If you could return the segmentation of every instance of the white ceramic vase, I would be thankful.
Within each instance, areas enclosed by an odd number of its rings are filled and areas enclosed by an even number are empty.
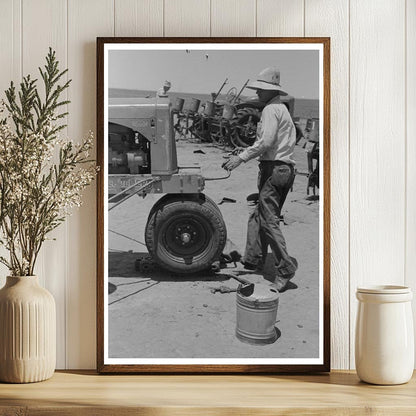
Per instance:
[[[414,338],[411,302],[413,295],[410,288],[402,286],[375,286],[366,288],[358,288],[356,295],[359,302],[357,318],[355,346],[355,361],[357,374],[361,380],[368,383],[384,385],[402,384],[408,382],[412,376],[414,365]]]
[[[47,290],[39,286],[37,276],[24,276],[20,277],[8,276],[5,285],[0,291],[0,381],[12,383],[25,383],[36,382],[48,379],[53,375],[56,363],[56,315],[54,298]]]

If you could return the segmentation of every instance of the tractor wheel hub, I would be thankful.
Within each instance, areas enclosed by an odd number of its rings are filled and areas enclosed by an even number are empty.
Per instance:
[[[181,241],[186,244],[190,242],[191,240],[191,236],[190,234],[185,232],[181,234]]]

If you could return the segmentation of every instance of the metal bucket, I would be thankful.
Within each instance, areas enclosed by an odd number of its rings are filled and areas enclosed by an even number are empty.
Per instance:
[[[224,119],[229,120],[234,116],[235,108],[235,107],[230,104],[226,103],[227,104],[224,104],[222,116]]]
[[[246,287],[243,285],[239,285],[237,293],[237,316],[236,335],[238,339],[244,342],[252,344],[261,345],[274,343],[277,340],[278,336],[275,326],[279,299],[279,294],[277,290],[269,286],[262,284],[256,284],[252,290],[245,292]]]
[[[183,108],[185,100],[181,98],[177,97],[174,104],[173,109],[174,111],[181,112]]]
[[[199,108],[201,100],[194,98],[193,99],[192,97],[191,102],[189,109],[190,112],[197,112]]]
[[[213,116],[215,111],[215,103],[210,101],[207,101],[205,105],[204,114],[207,116]]]

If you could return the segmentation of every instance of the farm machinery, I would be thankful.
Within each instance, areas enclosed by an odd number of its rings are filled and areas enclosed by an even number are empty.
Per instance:
[[[150,193],[164,194],[150,210],[145,227],[145,242],[150,255],[155,263],[167,270],[177,273],[193,273],[208,269],[221,258],[227,236],[226,227],[218,205],[203,193],[207,178],[202,177],[201,168],[194,166],[178,166],[175,132],[182,123],[189,133],[204,140],[242,148],[255,143],[256,129],[264,105],[257,100],[241,100],[240,96],[245,86],[238,93],[235,88],[228,91],[223,101],[217,100],[225,82],[219,91],[213,95],[201,112],[199,100],[193,99],[187,112],[183,111],[183,99],[172,106],[168,98],[158,97],[134,98],[110,98],[108,106],[108,210],[111,211],[134,195],[145,196]],[[314,138],[312,148],[308,149],[309,175],[318,180],[308,182],[308,189],[319,185],[319,136]],[[293,117],[294,98],[286,95],[282,99]],[[318,123],[305,130],[316,133]]]
[[[200,99],[192,98],[191,103],[188,108],[184,109],[185,100],[181,98],[176,98],[173,108],[175,119],[174,127],[179,136],[196,138],[204,142],[211,142],[220,146],[236,148],[244,148],[252,145],[256,138],[257,123],[260,121],[261,113],[265,105],[255,97],[243,100],[241,95],[247,84],[248,80],[239,91],[233,86],[223,97],[221,93],[228,80],[226,79],[217,92],[211,94],[211,100],[207,101],[201,105]],[[281,97],[281,101],[286,105],[292,117],[294,113],[294,98],[290,95]],[[303,134],[297,127],[297,134]]]
[[[199,167],[178,166],[171,105],[168,98],[153,97],[155,98],[110,98],[108,109],[108,176],[109,212],[134,195],[145,196],[150,193],[165,194],[155,204],[149,213],[145,229],[145,242],[150,255],[156,264],[169,271],[179,273],[192,273],[211,268],[212,264],[218,261],[226,243],[226,227],[220,211],[215,202],[203,193],[205,180]]]

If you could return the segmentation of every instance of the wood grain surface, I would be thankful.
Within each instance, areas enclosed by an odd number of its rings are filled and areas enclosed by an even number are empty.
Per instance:
[[[241,36],[256,36],[256,0],[211,0],[211,37],[217,37],[232,36],[236,37]]]
[[[164,4],[163,0],[115,0],[114,10],[115,32],[115,36],[163,36],[164,26]],[[95,34],[100,33],[96,31]]]
[[[405,27],[407,36],[406,43],[406,149],[406,193],[407,197],[406,202],[406,246],[405,269],[405,284],[414,288],[415,287],[416,253],[416,156],[416,142],[415,138],[416,126],[416,43],[416,0],[409,0],[405,3],[407,8],[406,13],[407,18]],[[412,304],[414,317],[416,323],[416,299],[414,296]]]
[[[349,368],[349,331],[345,329],[349,327],[349,241],[347,237],[349,232],[349,175],[349,60],[348,15],[349,11],[347,3],[342,0],[315,0],[306,2],[305,16],[307,16],[305,23],[305,36],[330,36],[331,40],[331,173],[331,256],[331,275],[332,279],[331,292],[331,361],[333,368]]]
[[[67,15],[66,0],[40,0],[36,2],[29,0],[22,0],[22,26],[21,30],[22,48],[22,70],[23,76],[30,74],[32,78],[40,78],[38,68],[45,65],[45,58],[50,46],[56,53],[56,57],[60,64],[60,70],[67,68]],[[68,274],[67,263],[70,251],[68,237],[68,223],[64,224],[53,231],[48,237],[49,241],[45,241],[40,252],[35,270],[35,274],[39,277],[40,284],[51,292],[55,299],[57,315],[57,357],[57,367],[66,367],[66,286]],[[66,138],[68,133],[68,129],[62,129],[61,137]],[[44,91],[42,82],[38,82],[39,91]],[[68,91],[65,91],[60,98],[66,99]],[[40,24],[44,18],[49,24]],[[62,110],[66,111],[68,106],[63,106]],[[59,155],[54,155],[56,162]],[[63,81],[68,78],[65,74]],[[53,237],[57,240],[52,242]]]
[[[355,373],[336,372],[329,375],[297,376],[143,376],[100,376],[90,372],[57,372],[50,380],[40,383],[21,385],[0,384],[0,415],[18,414],[23,415],[89,415],[93,414],[108,415],[211,415],[262,415],[266,416],[279,415],[313,415],[338,416],[372,414],[391,416],[398,415],[412,415],[416,414],[415,378],[407,384],[396,386],[377,386],[361,383]]]
[[[175,36],[185,37],[198,36],[211,36],[210,6],[210,0],[200,0],[196,1],[192,0],[170,0],[164,2],[164,36],[172,37]]]
[[[15,83],[20,82],[22,74],[21,22],[21,0],[4,0],[1,2],[0,25],[0,100],[5,100],[5,95],[4,91],[10,86],[11,80]],[[5,284],[8,271],[4,265],[0,263],[0,288]],[[7,252],[4,247],[0,247],[0,255],[7,256]]]
[[[358,286],[381,284],[404,285],[405,245],[405,104],[405,30],[405,0],[400,0],[395,2],[371,0],[364,2],[352,0],[350,15],[351,28],[350,37],[350,49],[351,53],[350,68],[351,73],[350,82],[350,263],[350,367],[354,367],[354,346],[357,303],[355,293]],[[404,80],[397,84],[397,79]],[[384,22],[381,28],[380,21]]]
[[[304,12],[305,0],[293,0],[289,2],[285,0],[257,0],[257,36],[261,37],[266,36],[284,36],[305,36],[304,25]]]
[[[68,246],[72,248],[76,247],[78,252],[85,255],[77,257],[72,250],[67,256],[68,277],[66,287],[67,296],[66,301],[66,367],[75,368],[85,368],[95,360],[95,295],[96,287],[94,278],[96,267],[96,226],[95,222],[96,206],[96,181],[84,191],[82,207],[74,211],[72,216],[68,218]],[[96,63],[95,54],[96,44],[95,33],[101,33],[110,36],[114,35],[114,0],[69,0],[68,7],[68,58],[69,76],[72,80],[69,90],[69,101],[68,131],[69,137],[77,144],[88,135],[89,131],[93,131],[95,136],[96,110]],[[95,149],[92,149],[92,157],[94,157]]]

